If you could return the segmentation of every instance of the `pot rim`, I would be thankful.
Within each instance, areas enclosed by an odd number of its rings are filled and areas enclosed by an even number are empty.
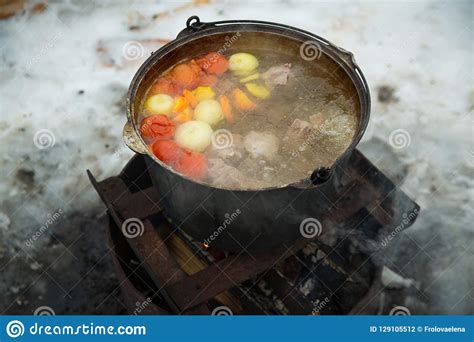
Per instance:
[[[178,34],[177,38],[153,52],[143,63],[135,74],[130,84],[126,99],[127,113],[127,121],[124,131],[124,138],[128,146],[137,153],[145,154],[150,157],[161,166],[189,181],[215,189],[242,192],[250,192],[281,189],[289,187],[300,188],[311,188],[318,187],[322,184],[314,185],[309,176],[300,180],[280,185],[254,189],[250,188],[236,189],[230,187],[214,186],[205,182],[189,178],[164,163],[154,155],[139,133],[139,128],[133,114],[134,110],[132,101],[143,79],[157,62],[164,56],[193,40],[223,33],[252,32],[262,32],[281,35],[298,40],[304,43],[309,41],[317,43],[322,52],[340,66],[351,80],[358,94],[360,109],[360,116],[357,129],[351,143],[328,167],[331,171],[352,152],[360,141],[367,128],[370,116],[370,92],[367,82],[352,53],[311,32],[283,24],[271,22],[254,20],[236,20],[220,21],[207,23],[201,22],[197,16],[192,16],[187,21],[187,27]]]

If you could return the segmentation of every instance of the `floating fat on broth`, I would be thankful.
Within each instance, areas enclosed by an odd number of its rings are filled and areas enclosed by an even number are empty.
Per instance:
[[[139,121],[157,123],[156,126],[143,128],[147,133],[147,141],[155,156],[185,176],[212,186],[234,189],[255,189],[285,185],[307,177],[319,166],[330,166],[349,145],[356,131],[358,114],[358,101],[353,85],[329,74],[318,71],[318,63],[293,58],[287,55],[256,50],[252,51],[240,51],[224,55],[211,51],[181,62],[158,77],[147,92]],[[147,117],[162,114],[170,120],[143,120]],[[170,137],[169,131],[176,132]]]

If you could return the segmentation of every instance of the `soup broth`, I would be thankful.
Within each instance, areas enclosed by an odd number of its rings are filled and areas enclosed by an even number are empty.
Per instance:
[[[216,187],[232,189],[255,189],[281,186],[309,177],[316,168],[323,166],[330,167],[352,142],[358,124],[359,104],[356,90],[341,68],[324,60],[329,58],[323,55],[320,59],[309,60],[291,53],[254,48],[249,50],[230,50],[223,53],[212,51],[185,59],[156,76],[143,97],[138,118],[142,136],[156,157],[186,177],[200,181]]]

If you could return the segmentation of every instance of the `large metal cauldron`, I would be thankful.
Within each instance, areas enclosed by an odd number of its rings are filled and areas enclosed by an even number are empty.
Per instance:
[[[364,77],[355,62],[352,54],[313,34],[299,29],[276,23],[244,20],[203,23],[196,17],[190,17],[187,26],[176,39],[155,52],[142,65],[131,82],[127,100],[127,123],[124,130],[124,137],[128,146],[136,152],[148,155],[147,162],[152,179],[160,195],[160,205],[171,222],[194,238],[223,250],[238,252],[244,248],[255,251],[267,250],[283,244],[290,244],[301,237],[300,224],[307,218],[321,219],[332,205],[330,198],[334,198],[345,189],[341,182],[348,159],[363,135],[369,119],[370,105],[370,94]],[[185,178],[153,156],[138,133],[139,127],[136,120],[145,92],[157,76],[181,60],[210,51],[225,51],[226,55],[238,51],[250,51],[264,48],[270,53],[274,51],[287,54],[296,60],[305,48],[314,49],[308,53],[318,53],[318,58],[307,58],[306,63],[316,63],[321,66],[318,76],[331,77],[352,86],[360,104],[357,131],[350,146],[329,168],[316,165],[313,175],[296,183],[258,190],[233,190],[214,187]],[[309,220],[310,229],[317,228],[318,222]]]

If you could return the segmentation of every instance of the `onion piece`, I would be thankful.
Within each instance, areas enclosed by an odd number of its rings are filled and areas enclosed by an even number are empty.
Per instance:
[[[212,126],[213,126],[220,122],[224,117],[223,112],[221,106],[218,101],[214,100],[204,100],[199,102],[195,109],[194,114],[194,118],[199,121],[205,122]]]
[[[158,94],[149,97],[146,101],[144,106],[145,110],[145,116],[148,116],[158,114],[163,114],[167,115],[173,110],[174,104],[174,98],[166,94]]]
[[[256,57],[251,54],[247,53],[237,53],[232,55],[229,59],[229,69],[238,75],[246,75],[252,72],[258,67],[259,63]]]
[[[210,145],[213,131],[210,125],[204,122],[192,120],[184,123],[179,126],[176,130],[175,135],[175,141],[180,147],[188,149],[199,152],[203,151]]]

